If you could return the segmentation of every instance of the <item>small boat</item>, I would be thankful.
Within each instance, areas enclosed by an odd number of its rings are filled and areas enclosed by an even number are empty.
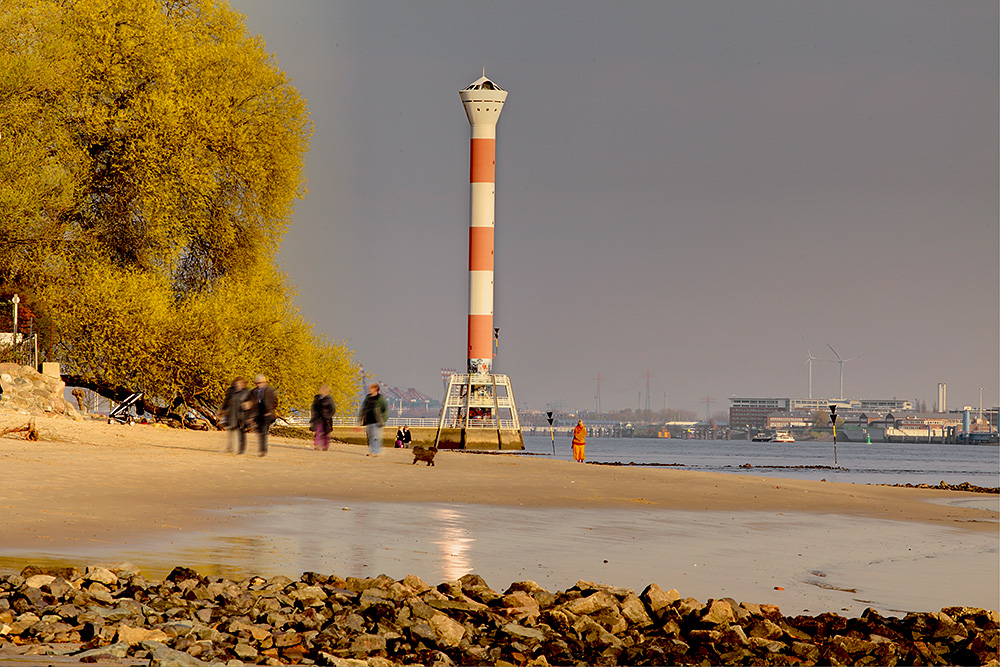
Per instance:
[[[782,443],[794,443],[795,441],[791,434],[787,432],[778,431],[770,440],[771,442]]]
[[[763,432],[759,432],[751,438],[751,442],[767,442],[771,441],[771,436]]]

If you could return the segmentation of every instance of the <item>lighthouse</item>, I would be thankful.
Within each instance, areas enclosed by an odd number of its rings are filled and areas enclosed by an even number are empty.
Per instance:
[[[469,236],[468,281],[469,285],[467,373],[450,375],[435,444],[441,447],[488,449],[523,449],[524,445],[509,377],[493,373],[494,343],[494,257],[496,162],[496,127],[508,93],[484,75],[459,92],[471,130],[470,155]]]
[[[471,128],[470,163],[469,278],[468,345],[468,373],[475,375],[491,374],[492,370],[493,348],[494,249],[495,205],[496,127],[508,93],[486,77],[482,77],[459,93]]]

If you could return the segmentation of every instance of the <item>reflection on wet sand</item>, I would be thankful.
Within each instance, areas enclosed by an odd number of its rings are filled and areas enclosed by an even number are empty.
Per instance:
[[[1000,580],[996,565],[999,536],[904,522],[793,513],[503,508],[443,503],[356,503],[346,507],[324,500],[296,499],[270,505],[226,510],[210,529],[130,540],[127,546],[69,547],[59,552],[6,551],[0,559],[0,573],[18,572],[27,563],[71,565],[135,563],[147,578],[162,579],[174,566],[184,565],[206,575],[240,579],[250,575],[295,577],[306,571],[357,577],[387,576],[398,580],[412,573],[433,586],[475,572],[497,591],[529,578],[549,590],[564,590],[581,579],[639,590],[654,582],[700,600],[730,596],[740,601],[776,604],[786,613],[849,612],[859,614],[870,605],[883,614],[936,610],[957,604],[993,608]],[[823,586],[817,586],[816,572],[824,572]]]
[[[470,535],[467,525],[467,519],[465,515],[455,509],[447,507],[439,507],[432,512],[432,516],[440,523],[440,532],[435,542],[441,552],[444,580],[453,581],[471,572],[472,568],[467,553],[475,540]]]

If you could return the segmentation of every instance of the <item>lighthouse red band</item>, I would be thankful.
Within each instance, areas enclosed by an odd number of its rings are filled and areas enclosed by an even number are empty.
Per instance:
[[[468,343],[468,373],[478,375],[492,374],[493,342],[494,246],[495,210],[495,145],[496,127],[507,93],[490,80],[484,76],[460,92],[471,128],[470,165],[469,290]]]

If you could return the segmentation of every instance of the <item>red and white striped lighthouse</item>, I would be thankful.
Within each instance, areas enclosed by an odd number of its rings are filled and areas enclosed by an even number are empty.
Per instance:
[[[469,287],[468,346],[468,374],[473,375],[487,375],[492,373],[493,345],[495,188],[495,149],[496,127],[507,93],[484,75],[459,93],[471,127],[470,170]]]

